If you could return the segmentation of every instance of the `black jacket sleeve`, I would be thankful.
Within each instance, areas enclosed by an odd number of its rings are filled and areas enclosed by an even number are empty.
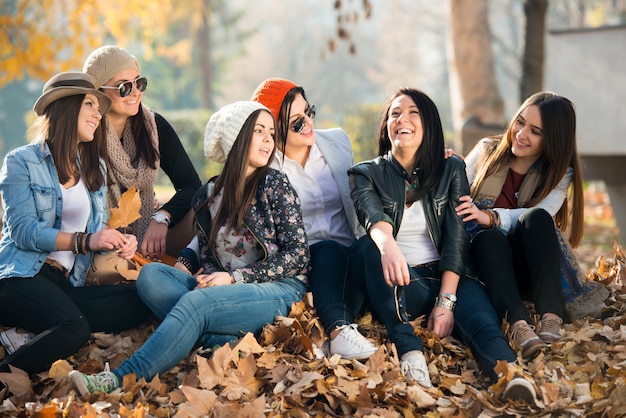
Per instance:
[[[200,188],[201,184],[199,176],[173,127],[159,114],[155,112],[155,117],[159,139],[160,165],[172,183],[176,191],[174,195],[162,208],[171,214],[171,220],[170,227],[175,225],[191,208],[191,200],[196,191]]]

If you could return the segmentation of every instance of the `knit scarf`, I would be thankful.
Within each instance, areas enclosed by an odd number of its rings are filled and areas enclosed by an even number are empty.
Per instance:
[[[493,208],[496,200],[501,193],[504,184],[511,165],[511,162],[503,162],[495,173],[485,178],[479,188],[474,201],[480,208]],[[524,178],[520,188],[517,200],[518,204],[518,208],[526,207],[527,203],[535,192],[541,180],[540,170],[539,172],[540,165],[537,161],[530,169]]]
[[[109,209],[117,207],[121,194],[134,184],[140,195],[141,201],[140,218],[128,227],[125,232],[136,235],[139,243],[141,243],[156,207],[154,188],[154,183],[159,169],[153,169],[148,166],[145,160],[141,159],[136,166],[131,163],[137,153],[136,140],[132,134],[130,120],[127,120],[123,133],[122,139],[118,138],[116,133],[112,126],[108,124],[106,143],[110,163],[109,170],[109,180],[107,196],[107,204]],[[145,125],[153,146],[158,150],[159,142],[154,112],[142,104]],[[159,160],[155,165],[159,167]]]

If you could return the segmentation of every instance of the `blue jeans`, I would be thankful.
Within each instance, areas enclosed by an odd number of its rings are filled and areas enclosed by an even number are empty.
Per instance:
[[[354,323],[357,315],[362,308],[367,298],[367,293],[364,282],[361,277],[353,277],[350,273],[349,264],[350,256],[353,247],[346,247],[334,240],[326,240],[310,245],[311,261],[311,272],[309,276],[309,285],[313,296],[315,308],[321,324],[328,333],[338,326]]]
[[[239,284],[211,287],[193,290],[196,285],[195,277],[169,266],[161,264],[158,268],[154,266],[147,270],[155,284],[150,293],[156,296],[152,300],[144,288],[143,298],[150,301],[151,309],[161,300],[176,300],[173,307],[165,316],[164,320],[142,347],[112,372],[121,380],[125,374],[136,373],[138,378],[152,379],[154,375],[163,373],[173,367],[189,353],[196,344],[208,347],[234,342],[239,338],[249,332],[259,335],[265,325],[273,322],[277,315],[287,316],[293,303],[300,301],[308,290],[306,284],[296,278],[287,278],[273,282]],[[180,296],[176,293],[171,297],[166,293],[170,289],[175,289],[178,293],[182,287],[186,287],[186,292]],[[160,312],[166,311],[169,307],[165,306]],[[157,277],[158,272],[165,273]]]
[[[477,281],[467,276],[460,280],[457,290],[458,299],[454,312],[455,325],[452,336],[460,339],[469,346],[480,365],[493,381],[497,380],[497,376],[493,369],[498,360],[516,362],[516,356],[501,329],[500,320],[493,307],[484,287]],[[351,264],[352,274],[364,278],[370,300],[378,316],[387,328],[390,340],[394,343],[400,356],[411,350],[423,350],[423,341],[415,334],[411,323],[401,321],[397,312],[394,288],[387,285],[383,278],[380,252],[368,235],[358,240],[353,253]],[[410,284],[403,289],[401,302],[412,319],[422,315],[429,315],[434,306],[435,298],[439,294],[441,274],[435,266],[416,269],[411,268],[413,278]]]
[[[163,320],[176,304],[180,298],[191,290],[194,289],[197,283],[195,277],[176,269],[162,263],[148,263],[142,267],[136,282],[136,286],[139,297],[144,303],[159,319]]]

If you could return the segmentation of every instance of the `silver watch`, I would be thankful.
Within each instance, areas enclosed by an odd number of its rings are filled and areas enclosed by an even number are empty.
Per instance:
[[[236,284],[245,283],[245,280],[242,274],[239,270],[234,270],[233,272],[232,270],[233,283]]]
[[[158,211],[152,215],[151,219],[160,224],[164,224],[169,226],[170,220],[168,216],[164,212]]]
[[[455,294],[451,293],[441,293],[440,296],[441,296],[448,299],[452,302],[456,303],[457,301],[457,297]]]

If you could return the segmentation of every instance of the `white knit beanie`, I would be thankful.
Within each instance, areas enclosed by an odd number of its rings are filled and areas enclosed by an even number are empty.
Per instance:
[[[129,69],[136,69],[140,74],[140,65],[136,58],[125,49],[117,46],[107,45],[94,50],[88,57],[84,63],[83,70],[92,77],[96,89],[100,88],[122,71]]]
[[[224,163],[244,124],[253,112],[259,109],[263,109],[269,111],[269,109],[260,103],[252,101],[240,101],[225,106],[212,115],[206,127],[204,139],[204,151],[207,158],[217,163]]]

